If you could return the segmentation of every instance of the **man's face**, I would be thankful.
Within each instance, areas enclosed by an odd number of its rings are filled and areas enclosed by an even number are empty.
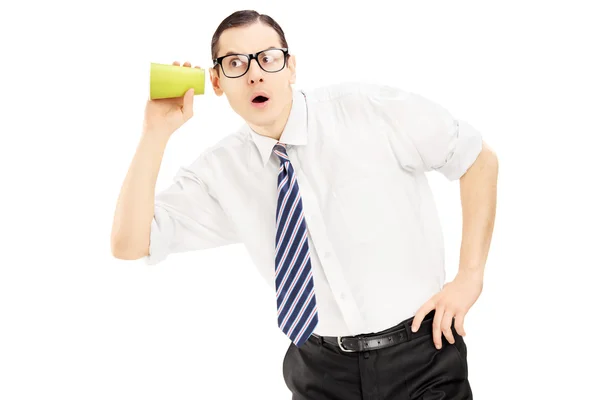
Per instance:
[[[234,111],[250,124],[257,126],[269,126],[275,124],[284,114],[291,101],[292,95],[290,84],[295,83],[295,56],[290,56],[285,67],[279,72],[271,73],[264,71],[258,64],[256,59],[251,60],[249,69],[245,75],[235,78],[229,78],[220,70],[218,77],[215,69],[221,69],[220,65],[210,69],[211,82],[216,95],[220,96],[224,93]],[[272,47],[277,48],[283,47],[275,30],[258,22],[249,26],[226,29],[219,38],[217,57],[225,56],[228,52],[246,54],[253,54]],[[241,67],[241,73],[245,69],[244,58],[231,58],[223,60],[223,65],[229,63],[229,68]],[[252,101],[260,91],[269,100],[262,102]],[[272,58],[263,53],[262,58],[265,66]]]

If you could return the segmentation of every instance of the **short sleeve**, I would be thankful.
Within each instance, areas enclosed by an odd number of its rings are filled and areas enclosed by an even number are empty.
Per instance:
[[[151,224],[149,254],[143,258],[145,264],[150,265],[156,264],[166,259],[169,254],[212,248],[240,242],[239,238],[232,222],[219,201],[211,191],[203,174],[210,172],[210,167],[206,162],[206,157],[204,156],[194,162],[191,166],[181,167],[176,174],[171,185],[157,194],[155,198],[154,217]]]
[[[392,129],[387,130],[389,143],[400,165],[408,170],[426,172],[434,170],[440,172],[449,180],[457,180],[467,171],[477,158],[482,148],[482,134],[466,121],[454,118],[449,111],[437,103],[418,94],[387,86],[381,86],[369,92],[368,96],[375,106],[378,112],[382,113],[383,119],[389,122]]]

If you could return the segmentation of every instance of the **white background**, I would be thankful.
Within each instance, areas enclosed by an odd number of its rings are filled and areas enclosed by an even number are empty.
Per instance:
[[[1,183],[0,334],[0,399],[287,399],[291,397],[282,379],[281,363],[289,342],[277,327],[273,311],[274,294],[266,289],[242,245],[177,255],[156,266],[114,259],[110,252],[110,232],[116,199],[140,136],[150,62],[190,61],[195,65],[210,66],[210,39],[219,22],[235,10],[250,8],[270,15],[282,25],[298,66],[297,89],[350,80],[386,83],[425,95],[476,127],[500,157],[497,218],[482,294],[466,318],[469,376],[476,400],[597,398],[598,351],[599,206],[598,183],[600,118],[599,17],[595,2],[489,1],[370,1],[350,6],[349,2],[175,1],[135,3],[126,1],[10,3],[0,8],[1,53],[0,162]],[[157,184],[157,191],[169,184],[177,168],[240,125],[239,117],[208,87],[205,96],[195,96],[195,116],[174,135],[167,148]],[[461,230],[459,186],[436,174],[430,176],[446,235],[448,279],[456,274]]]

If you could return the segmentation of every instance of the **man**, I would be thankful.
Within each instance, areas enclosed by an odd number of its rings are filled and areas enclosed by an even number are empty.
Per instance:
[[[466,313],[480,295],[495,213],[497,158],[475,129],[464,121],[455,120],[444,108],[421,96],[390,87],[368,84],[337,84],[309,91],[295,91],[296,59],[290,53],[282,28],[270,17],[246,10],[231,14],[218,26],[212,41],[211,85],[217,96],[225,95],[233,110],[247,122],[237,131],[203,152],[192,164],[179,170],[172,185],[155,196],[154,188],[165,146],[171,134],[192,117],[193,93],[190,89],[181,99],[149,101],[146,108],[143,134],[120,194],[113,226],[112,251],[120,259],[144,259],[147,263],[156,264],[172,253],[244,243],[254,263],[275,294],[274,307],[279,328],[291,341],[283,362],[284,380],[296,399],[471,399],[463,324]],[[445,286],[443,238],[425,172],[436,170],[451,180],[460,180],[464,222],[459,273]]]

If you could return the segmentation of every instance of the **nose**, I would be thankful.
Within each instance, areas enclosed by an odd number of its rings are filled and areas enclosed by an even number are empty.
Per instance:
[[[250,61],[249,69],[247,74],[248,78],[248,83],[250,84],[254,84],[257,82],[264,82],[264,77],[263,72],[264,72],[260,67],[257,60],[255,59],[254,59]]]

